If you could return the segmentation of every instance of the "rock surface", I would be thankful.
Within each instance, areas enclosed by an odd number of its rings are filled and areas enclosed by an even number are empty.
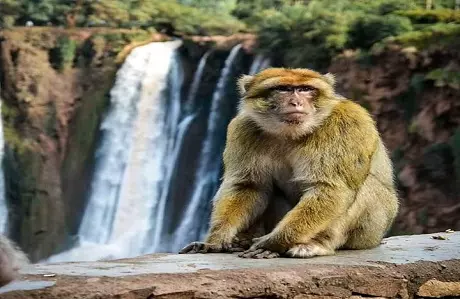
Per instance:
[[[460,232],[425,235],[390,237],[384,240],[378,248],[362,251],[339,251],[337,255],[307,259],[280,259],[262,260],[242,259],[230,254],[185,255],[157,254],[128,259],[108,261],[54,264],[37,264],[23,270],[21,279],[0,289],[0,297],[5,299],[16,298],[200,298],[327,298],[412,298],[416,295],[421,296],[457,296],[458,286],[460,282]],[[436,291],[436,285],[443,287],[442,291]]]
[[[455,48],[431,49],[420,51],[408,48],[390,47],[382,51],[366,55],[359,53],[348,51],[334,60],[328,71],[336,75],[337,87],[342,94],[357,101],[371,112],[377,122],[378,129],[392,156],[401,204],[399,213],[391,232],[392,235],[431,233],[448,229],[460,230],[460,204],[459,200],[460,164],[460,103],[460,88],[431,80],[429,74],[438,73],[447,74],[450,70],[460,75],[460,52]]]

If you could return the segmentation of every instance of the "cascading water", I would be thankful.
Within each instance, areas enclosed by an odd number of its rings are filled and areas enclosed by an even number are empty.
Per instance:
[[[169,167],[165,172],[166,176],[164,187],[160,201],[163,205],[161,210],[162,214],[158,211],[158,217],[164,217],[164,210],[166,201],[169,200],[171,183],[175,168],[178,162],[180,153],[184,145],[185,136],[189,131],[191,124],[197,117],[198,113],[198,109],[196,101],[196,97],[198,90],[206,64],[208,58],[211,52],[207,51],[201,58],[193,78],[188,95],[186,104],[181,114],[181,119],[178,123],[175,136],[175,140],[173,148],[171,148],[170,154],[167,158]],[[164,221],[158,222],[152,233],[154,237],[151,241],[147,248],[147,252],[169,251],[171,250],[170,245],[171,244],[170,237],[163,231]],[[180,91],[180,86],[176,86],[173,90]],[[176,95],[180,99],[180,93]]]
[[[262,70],[269,67],[270,63],[270,59],[261,54],[257,54],[253,62],[250,67],[249,74],[249,75],[253,75]]]
[[[151,252],[175,252],[188,242],[202,238],[207,228],[211,199],[218,187],[221,170],[221,158],[228,123],[234,115],[238,101],[235,81],[243,70],[239,65],[243,58],[241,45],[234,46],[226,59],[217,82],[206,79],[213,67],[207,63],[211,50],[201,57],[186,97],[182,96],[184,72],[178,49],[180,42],[151,43],[134,49],[118,72],[115,84],[111,91],[111,106],[101,125],[102,136],[100,145],[96,153],[96,161],[90,197],[79,231],[79,243],[77,247],[49,258],[46,262],[54,262],[128,257]],[[196,169],[188,172],[191,197],[184,197],[181,203],[174,189],[181,188],[184,167],[190,167],[186,160],[181,161],[183,153],[187,158],[190,144],[201,149],[192,155],[196,161]],[[249,73],[254,74],[269,65],[269,60],[258,54],[253,61]],[[173,210],[177,214],[185,202],[186,209],[175,224],[169,217]],[[204,97],[201,83],[210,86],[217,83],[213,91],[205,88]],[[200,141],[197,145],[194,136]],[[174,197],[179,202],[171,201]],[[185,102],[181,105],[183,97]]]
[[[161,193],[169,160],[165,158],[174,145],[173,132],[175,131],[180,109],[180,93],[182,81],[182,72],[179,60],[175,52],[181,44],[180,40],[171,42],[153,43],[133,49],[118,73],[115,84],[111,91],[111,107],[101,126],[102,134],[102,142],[96,153],[96,164],[90,197],[79,231],[80,246],[49,258],[48,262],[71,260],[94,260],[105,258],[127,257],[141,254],[147,240],[147,233],[156,228],[157,224],[162,222],[164,203]],[[168,79],[168,74],[173,77]]]
[[[3,128],[3,122],[1,118],[0,119],[0,234],[2,234],[6,232],[8,216],[8,212],[6,204],[5,190],[5,186],[3,168],[4,145]],[[0,101],[0,116],[1,114],[1,105],[2,103],[0,99]]]
[[[200,215],[204,212],[202,205],[209,205],[209,201],[216,190],[218,186],[221,167],[221,158],[222,146],[221,142],[217,140],[225,133],[228,120],[224,115],[229,113],[222,107],[225,101],[233,100],[225,97],[224,93],[228,87],[231,70],[234,65],[234,61],[241,50],[242,46],[237,44],[231,51],[225,62],[225,64],[213,95],[210,114],[208,120],[208,127],[200,156],[196,177],[194,191],[183,217],[183,219],[175,233],[175,238],[172,247],[174,251],[186,244],[197,239],[201,239],[206,229],[207,224],[203,223],[206,218]]]

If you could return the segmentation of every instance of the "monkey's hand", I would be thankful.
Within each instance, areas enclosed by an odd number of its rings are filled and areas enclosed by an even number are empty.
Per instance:
[[[271,233],[258,238],[253,239],[253,245],[247,250],[239,254],[239,257],[246,258],[254,258],[258,259],[265,258],[275,258],[280,257],[280,253],[284,251],[283,249],[273,237]]]
[[[244,251],[244,248],[240,246],[238,242],[215,244],[203,242],[192,242],[179,251],[179,254],[183,254],[206,253],[226,253],[239,252]]]

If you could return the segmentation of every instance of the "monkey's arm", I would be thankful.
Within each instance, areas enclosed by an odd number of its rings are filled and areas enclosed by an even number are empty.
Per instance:
[[[272,232],[260,238],[256,239],[252,249],[264,249],[275,252],[283,253],[296,244],[308,242],[314,236],[325,229],[335,219],[344,213],[353,200],[354,191],[344,186],[336,186],[325,183],[318,183],[304,194],[297,205],[285,215]]]
[[[251,151],[252,147],[248,147],[246,141],[250,134],[250,126],[239,124],[240,120],[236,119],[229,125],[227,140],[227,144],[224,153],[224,174],[223,181],[213,200],[213,209],[211,217],[209,233],[204,243],[196,242],[190,244],[180,251],[180,253],[198,253],[232,251],[241,251],[244,249],[236,247],[233,241],[237,234],[246,229],[260,215],[265,211],[268,203],[268,196],[270,192],[270,186],[262,181],[258,175],[254,175],[254,171],[257,171],[257,164],[258,160],[254,159],[258,155]]]
[[[205,242],[217,244],[231,242],[237,233],[247,228],[253,220],[257,218],[266,208],[268,201],[268,194],[263,188],[253,183],[235,183],[223,187],[215,202],[211,219],[210,230]]]

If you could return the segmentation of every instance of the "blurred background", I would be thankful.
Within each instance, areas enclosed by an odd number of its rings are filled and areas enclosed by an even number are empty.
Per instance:
[[[388,235],[427,233],[460,228],[460,18],[460,0],[320,0],[300,1],[276,0],[0,0],[0,81],[1,113],[0,232],[14,239],[34,262],[93,260],[127,257],[156,252],[176,252],[188,242],[201,239],[207,229],[212,197],[218,187],[222,170],[221,159],[228,123],[235,114],[238,100],[235,83],[240,74],[253,74],[269,66],[304,67],[336,74],[338,91],[366,107],[373,114],[393,160],[401,204],[400,214]]]

